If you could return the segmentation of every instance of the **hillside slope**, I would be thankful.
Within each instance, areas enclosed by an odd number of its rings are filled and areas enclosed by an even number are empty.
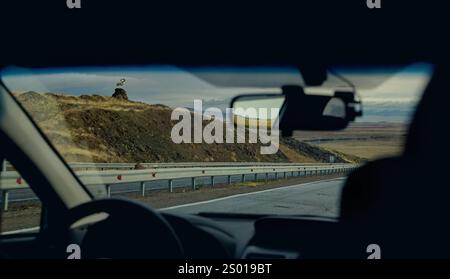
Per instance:
[[[94,95],[90,96],[84,95],[79,97],[49,93],[26,92],[14,94],[30,113],[56,147],[68,161],[77,162],[186,162],[190,161],[245,162],[328,162],[330,152],[336,156],[336,162],[351,162],[355,159],[291,139],[282,139],[279,152],[272,155],[260,155],[260,144],[174,144],[170,137],[172,126],[177,123],[170,120],[172,109],[163,105],[152,105],[139,102],[120,100],[109,97]]]

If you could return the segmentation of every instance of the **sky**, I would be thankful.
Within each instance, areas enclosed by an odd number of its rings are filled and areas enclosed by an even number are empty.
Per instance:
[[[204,108],[214,106],[224,110],[235,95],[249,93],[281,93],[280,86],[284,84],[304,84],[295,68],[252,68],[244,70],[213,68],[183,70],[172,66],[154,66],[150,67],[92,68],[59,69],[31,71],[26,69],[12,68],[2,72],[2,79],[12,92],[22,92],[33,91],[43,93],[48,92],[78,96],[83,94],[90,95],[94,94],[109,96],[113,93],[117,82],[124,77],[126,81],[124,88],[131,100],[141,101],[151,104],[162,104],[174,107],[193,107],[193,99],[202,99]],[[432,72],[432,66],[425,64],[417,64],[399,69],[379,69],[375,70],[355,69],[336,69],[337,72],[354,83],[363,101],[364,115],[358,122],[408,122]],[[311,91],[326,91],[346,84],[335,78],[331,78],[319,89],[312,87]]]

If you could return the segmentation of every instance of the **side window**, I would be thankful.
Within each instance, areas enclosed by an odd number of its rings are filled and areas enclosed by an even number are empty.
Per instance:
[[[0,180],[0,233],[15,232],[25,232],[34,230],[40,225],[41,211],[41,203],[30,188],[28,187],[27,183],[9,162],[1,159]]]

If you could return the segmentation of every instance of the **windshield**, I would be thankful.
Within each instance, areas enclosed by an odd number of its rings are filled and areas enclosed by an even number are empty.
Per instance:
[[[321,87],[306,87],[299,71],[294,67],[229,68],[225,67],[197,68],[182,68],[174,66],[72,68],[58,69],[30,69],[9,68],[2,72],[2,80],[83,182],[97,196],[124,196],[142,201],[153,207],[166,211],[188,213],[209,212],[314,215],[336,217],[339,210],[339,196],[345,178],[348,172],[366,162],[383,157],[398,155],[402,152],[408,126],[417,103],[432,73],[432,67],[427,64],[415,64],[396,69],[370,68],[336,68],[329,72],[329,78]],[[239,94],[268,93],[281,93],[282,85],[297,85],[305,87],[305,92],[311,94],[331,94],[337,89],[355,87],[363,102],[363,116],[345,130],[320,132],[296,131],[292,137],[282,138],[273,133],[266,141],[251,136],[240,138],[227,112],[231,99]],[[280,106],[279,101],[260,103],[269,109]],[[273,146],[270,152],[262,152],[266,146]],[[8,171],[14,171],[13,166],[8,166]]]

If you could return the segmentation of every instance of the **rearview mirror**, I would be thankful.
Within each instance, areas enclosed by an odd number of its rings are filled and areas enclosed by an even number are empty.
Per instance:
[[[251,127],[264,125],[270,127],[279,129],[283,136],[290,136],[294,130],[340,130],[346,128],[350,122],[354,120],[357,116],[362,116],[361,102],[355,98],[355,92],[337,92],[332,96],[305,94],[302,87],[298,86],[282,86],[282,94],[261,94],[241,95],[232,99],[231,106],[233,113],[234,123],[237,125],[245,125]]]
[[[277,124],[281,110],[285,101],[285,96],[281,94],[251,94],[249,95],[244,95],[236,97],[232,100],[233,122],[237,125],[244,125],[247,127],[255,127],[263,125],[268,128],[270,128]]]

